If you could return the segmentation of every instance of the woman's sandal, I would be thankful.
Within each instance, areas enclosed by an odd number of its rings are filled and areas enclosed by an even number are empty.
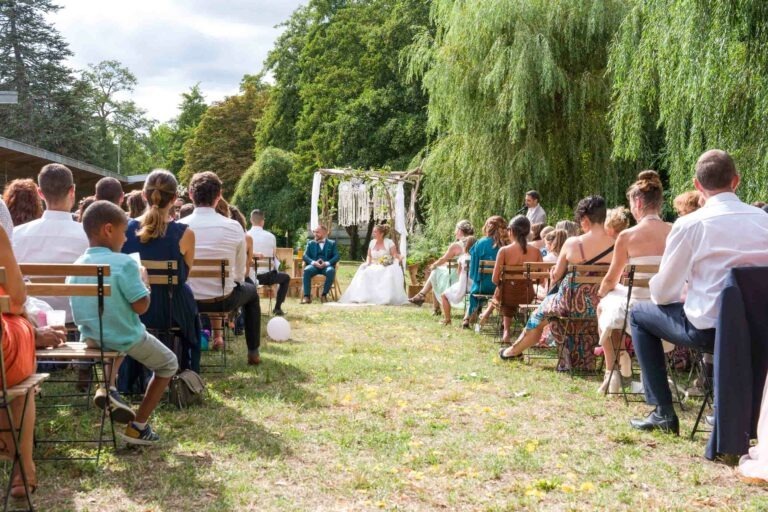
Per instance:
[[[20,474],[18,474],[13,477],[10,494],[14,499],[25,499],[27,495],[23,480]],[[30,495],[35,493],[38,485],[36,479],[37,478],[30,478],[28,477],[27,481]]]
[[[409,302],[418,306],[422,306],[426,299],[425,295],[421,292],[418,292],[417,294],[412,297],[408,299]]]
[[[462,328],[465,329],[470,329],[470,320],[466,318],[465,318],[462,323]]]
[[[211,350],[216,351],[223,350],[225,346],[225,343],[223,337],[218,337],[214,338],[213,343],[211,347]]]
[[[502,360],[507,361],[518,360],[522,360],[524,356],[521,354],[514,356],[507,356],[503,353],[506,351],[506,347],[502,348],[501,348],[499,352],[499,356]]]

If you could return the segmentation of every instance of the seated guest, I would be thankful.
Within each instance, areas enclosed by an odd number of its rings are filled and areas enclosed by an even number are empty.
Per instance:
[[[544,226],[541,230],[538,241],[534,242],[529,242],[529,245],[537,249],[541,252],[542,256],[546,256],[547,252],[548,252],[546,242],[546,236],[555,230],[555,228],[551,226]]]
[[[626,264],[647,265],[659,265],[671,227],[661,219],[660,215],[663,202],[663,190],[660,178],[655,171],[647,170],[640,173],[637,180],[626,192],[632,214],[638,225],[620,232],[617,237],[611,265],[598,290],[598,295],[602,297],[598,309],[598,322],[601,335],[600,342],[604,350],[606,372],[604,380],[597,392],[603,393],[607,389],[612,393],[619,393],[621,386],[619,373],[613,371],[615,356],[614,348],[622,341],[621,327],[628,329],[628,325],[624,323],[627,304],[627,289],[620,282]],[[621,351],[621,377],[627,378],[632,376],[631,362],[627,351]],[[633,288],[630,307],[640,301],[649,301],[650,297],[647,288]],[[648,279],[647,275],[637,274],[638,279]]]
[[[75,187],[71,171],[63,165],[54,163],[44,166],[38,176],[38,185],[46,205],[46,209],[41,218],[15,227],[13,241],[14,254],[19,263],[48,263],[71,264],[84,253],[88,246],[88,240],[81,224],[73,220],[71,213],[72,208],[75,203]],[[56,310],[66,310],[66,322],[72,322],[72,317],[68,299],[64,297],[37,297],[46,302]]]
[[[624,207],[615,207],[617,208],[608,209],[606,215],[606,220],[604,225],[606,233],[615,240],[621,232],[629,227],[630,221],[629,216],[630,212]]]
[[[555,229],[545,236],[545,241],[547,253],[543,258],[543,262],[548,262],[555,263],[561,251],[564,244],[568,237],[568,233],[562,229]]]
[[[502,216],[492,216],[487,219],[483,228],[484,237],[478,240],[473,246],[470,252],[471,259],[469,269],[469,277],[472,281],[472,285],[469,291],[470,295],[469,306],[462,324],[463,328],[468,328],[477,317],[480,304],[477,294],[492,295],[496,289],[491,274],[481,273],[481,261],[495,261],[499,250],[507,243],[506,228],[506,222]]]
[[[38,188],[33,179],[16,179],[7,184],[4,191],[3,198],[7,206],[15,227],[37,219],[41,218],[43,214],[43,205],[39,193]]]
[[[78,222],[82,222],[85,210],[94,202],[96,201],[95,196],[87,196],[79,201],[78,211],[75,215]]]
[[[564,229],[567,233],[568,237],[579,236],[580,234],[579,226],[576,222],[568,220],[564,220],[559,222],[555,225],[555,229]]]
[[[242,229],[245,235],[246,245],[246,264],[244,274],[247,279],[250,275],[253,259],[253,239],[248,233],[246,221],[244,216],[236,206],[232,205],[228,205],[227,208],[229,218],[238,222]],[[255,284],[255,281],[251,280],[251,284]]]
[[[258,284],[265,286],[278,285],[274,314],[278,316],[285,315],[281,307],[287,296],[290,284],[290,277],[287,273],[279,272],[279,262],[276,257],[276,238],[272,233],[264,229],[265,215],[261,210],[256,209],[251,212],[250,217],[252,227],[249,233],[253,241],[253,255],[259,259],[267,259],[273,262],[271,269],[262,267],[255,268],[251,277],[254,281],[258,280]]]
[[[11,387],[20,383],[35,372],[36,367],[35,350],[35,330],[23,315],[26,298],[26,288],[19,267],[12,251],[10,242],[4,230],[0,230],[0,267],[4,267],[6,274],[5,285],[0,285],[0,295],[9,295],[11,314],[3,314],[1,319],[2,325],[2,345],[7,385]],[[24,411],[23,429],[20,433],[19,448],[25,477],[31,492],[37,488],[36,468],[32,457],[36,407],[35,409],[35,393],[29,395],[29,403],[24,407],[25,397],[20,397],[10,402],[10,408],[17,426],[21,420]],[[13,443],[10,433],[6,414],[1,414],[0,419],[0,437],[3,447],[0,451],[6,458],[13,457],[12,449]],[[26,494],[21,471],[17,464],[11,477],[11,496],[22,499]]]
[[[126,197],[126,205],[128,209],[128,216],[133,219],[137,218],[144,214],[147,207],[147,202],[142,193],[142,191],[136,190],[128,193]]]
[[[719,150],[710,150],[701,155],[696,164],[695,186],[705,200],[703,208],[676,220],[667,240],[659,272],[650,282],[651,302],[638,303],[632,309],[630,323],[634,347],[641,367],[646,399],[655,409],[647,418],[630,422],[633,427],[640,430],[659,429],[679,433],[679,421],[673,407],[661,340],[710,352],[714,350],[715,328],[718,319],[720,294],[731,268],[768,265],[766,242],[768,238],[768,217],[759,209],[741,202],[734,193],[741,179],[729,153]],[[687,293],[684,304],[680,301],[687,281]]]
[[[468,276],[468,268],[471,257],[469,252],[476,241],[475,236],[468,236],[460,240],[465,252],[458,258],[458,266],[459,280],[442,293],[440,302],[443,314],[443,319],[440,324],[447,325],[451,325],[451,307],[463,308],[465,298],[467,291],[471,288],[472,284]]]
[[[678,216],[683,216],[692,213],[701,207],[703,198],[697,190],[692,191],[688,191],[678,195],[674,198],[673,203],[674,208]]]
[[[451,243],[445,253],[436,261],[430,265],[430,272],[426,283],[420,291],[408,300],[413,304],[420,306],[424,303],[429,293],[433,292],[435,300],[434,302],[436,306],[440,299],[441,294],[450,286],[455,277],[455,271],[452,272],[446,264],[459,256],[465,251],[460,241],[466,237],[474,235],[474,230],[471,223],[467,220],[462,220],[457,223],[454,233],[454,242]]]
[[[584,235],[568,238],[562,248],[556,264],[550,272],[552,283],[559,283],[557,291],[546,296],[537,309],[530,317],[523,331],[517,340],[511,347],[501,350],[500,357],[504,359],[522,358],[523,352],[538,342],[550,316],[590,317],[595,315],[599,299],[591,287],[586,288],[587,292],[583,294],[583,299],[578,301],[573,300],[582,285],[572,282],[572,273],[567,272],[568,264],[609,264],[614,241],[605,231],[604,226],[606,211],[605,200],[600,196],[589,196],[578,203],[575,214]],[[553,332],[556,338],[558,333]]]
[[[197,306],[192,291],[186,283],[188,274],[194,260],[195,250],[195,233],[186,225],[168,220],[177,190],[177,181],[173,174],[165,170],[159,169],[151,172],[145,181],[143,193],[150,207],[141,217],[127,221],[126,240],[121,251],[126,254],[139,253],[142,260],[169,261],[177,262],[178,283],[169,303],[167,299],[168,291],[164,285],[151,285],[155,299],[151,301],[149,308],[141,317],[142,323],[149,328],[163,330],[169,327],[178,327],[184,354],[180,362],[183,369],[190,368],[199,373],[199,350],[200,328],[197,313]]]
[[[544,248],[543,234],[543,230],[547,227],[544,223],[537,223],[531,225],[529,236],[530,240],[528,245],[539,250]]]
[[[303,260],[305,265],[303,273],[303,297],[301,303],[306,304],[311,303],[311,281],[314,276],[319,275],[324,275],[325,277],[321,300],[323,302],[327,302],[327,296],[330,291],[335,279],[336,271],[335,267],[340,259],[336,243],[335,241],[327,239],[328,229],[322,225],[318,225],[313,231],[315,239],[308,242],[303,256]]]
[[[238,222],[218,214],[215,209],[221,199],[222,184],[217,175],[211,172],[203,172],[193,175],[189,185],[189,194],[195,206],[194,212],[180,221],[194,230],[195,236],[195,257],[199,259],[227,259],[229,263],[229,276],[225,278],[223,291],[220,278],[192,278],[188,282],[198,303],[198,308],[201,313],[211,313],[228,312],[242,307],[245,321],[245,334],[248,351],[248,365],[257,365],[261,362],[259,352],[260,342],[261,314],[257,286],[245,281],[246,255],[246,245],[245,234]],[[223,340],[219,339],[214,341],[223,344]]]
[[[172,220],[179,220],[179,214],[181,209],[185,204],[185,202],[183,198],[177,197],[178,198],[174,201],[174,205],[171,211],[173,218]]]
[[[496,290],[494,296],[494,302],[500,305],[501,312],[503,319],[503,330],[502,343],[509,344],[509,330],[519,305],[529,303],[536,297],[532,284],[527,284],[521,281],[502,280],[504,266],[518,266],[527,263],[534,263],[542,261],[541,253],[534,248],[528,246],[527,239],[531,227],[530,222],[526,217],[520,215],[512,219],[507,228],[511,240],[510,244],[503,247],[498,252],[492,278]]]
[[[125,195],[123,191],[121,183],[116,179],[111,177],[104,177],[97,182],[95,188],[95,196],[96,200],[105,200],[111,202],[116,205],[122,207],[122,205]]]
[[[194,210],[194,205],[191,203],[184,203],[179,210],[178,220],[180,220],[190,215],[191,215]]]
[[[103,316],[100,323],[96,297],[71,297],[72,309],[79,332],[81,340],[91,347],[98,347],[102,341],[105,349],[116,351],[129,356],[154,372],[139,409],[136,413],[122,400],[115,386],[118,370],[123,359],[122,355],[115,360],[114,367],[105,369],[109,376],[110,390],[99,387],[93,402],[102,409],[107,407],[107,399],[112,407],[112,417],[115,422],[127,423],[124,433],[120,434],[126,443],[134,445],[156,445],[161,439],[148,423],[149,417],[160,401],[171,379],[179,369],[175,354],[146,330],[139,317],[150,308],[150,290],[146,282],[146,271],[140,272],[140,268],[133,258],[120,252],[126,238],[127,218],[125,212],[116,205],[108,201],[96,201],[84,212],[83,227],[88,237],[90,246],[75,263],[80,264],[110,264],[110,275],[104,279],[111,287],[111,293],[104,298]],[[95,284],[96,277],[68,277],[67,282],[71,284]]]

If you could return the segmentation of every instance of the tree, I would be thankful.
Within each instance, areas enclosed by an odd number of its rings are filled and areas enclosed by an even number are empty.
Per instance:
[[[276,235],[283,235],[295,232],[306,224],[306,212],[309,207],[306,192],[297,190],[289,183],[288,176],[292,171],[296,160],[294,154],[275,148],[266,148],[257,155],[256,160],[241,177],[231,200],[246,214],[257,208],[266,212],[267,226]]]
[[[240,94],[228,97],[221,101],[210,106],[206,111],[192,136],[184,145],[185,163],[179,174],[181,181],[185,183],[197,172],[208,171],[216,172],[223,182],[225,194],[232,194],[241,176],[254,161],[254,130],[257,122],[263,113],[269,94],[269,87],[262,83],[260,78],[246,75],[241,82]]]
[[[732,153],[743,172],[740,191],[747,201],[764,200],[768,195],[768,144],[764,136],[768,128],[768,3],[760,0],[712,0],[705,2],[690,0],[650,0],[636,4],[622,24],[616,43],[611,52],[610,66],[614,79],[613,87],[614,97],[610,118],[613,135],[613,153],[616,158],[629,160],[658,161],[668,167],[673,194],[692,188],[693,166],[700,153],[716,146]]]
[[[185,163],[184,148],[186,141],[190,139],[208,107],[198,84],[191,87],[189,91],[181,94],[182,100],[179,106],[179,115],[169,123],[163,123],[153,128],[150,133],[150,143],[154,154],[155,166],[164,168],[176,174],[181,170]]]
[[[412,78],[421,78],[429,99],[429,132],[434,138],[425,166],[425,188],[432,232],[448,233],[456,219],[468,217],[480,225],[489,214],[511,214],[518,209],[526,189],[535,188],[542,192],[545,204],[563,212],[584,195],[602,192],[609,201],[620,201],[632,168],[610,161],[610,132],[606,117],[610,102],[610,79],[606,74],[608,49],[621,21],[632,4],[631,0],[529,0],[521,3],[504,0],[433,0],[431,13],[437,32],[423,30],[410,50],[409,69]]]
[[[0,124],[3,136],[18,140],[77,158],[86,156],[88,149],[87,138],[82,136],[87,129],[88,118],[83,106],[85,88],[75,80],[69,68],[64,65],[66,58],[72,55],[65,40],[47,21],[45,17],[60,9],[50,0],[5,0],[0,3],[0,89],[17,90],[19,100],[18,105],[0,105]]]

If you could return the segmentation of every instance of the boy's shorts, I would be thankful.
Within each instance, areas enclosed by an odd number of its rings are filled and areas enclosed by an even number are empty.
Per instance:
[[[155,373],[158,377],[165,378],[173,377],[177,372],[179,367],[177,358],[175,354],[159,340],[148,332],[145,332],[144,337],[124,353],[131,357]],[[95,340],[87,339],[86,343],[89,348],[98,348],[99,346]]]

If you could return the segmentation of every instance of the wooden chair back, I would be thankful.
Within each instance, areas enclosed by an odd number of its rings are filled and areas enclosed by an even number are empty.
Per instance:
[[[601,264],[586,265],[582,264],[574,264],[572,265],[568,265],[567,272],[574,274],[572,282],[576,284],[600,284],[605,276],[610,266],[606,264],[599,265]]]
[[[76,296],[94,296],[102,298],[111,294],[111,285],[103,283],[103,278],[111,275],[110,266],[94,264],[27,264],[23,263],[19,265],[22,273],[29,281],[26,285],[27,294],[35,296],[59,297]],[[66,277],[96,277],[96,283],[90,284],[66,284]],[[102,300],[99,307],[103,307]]]
[[[479,271],[481,275],[483,274],[488,275],[492,275],[494,270],[495,264],[495,260],[481,260],[479,263]]]
[[[648,288],[651,277],[659,272],[659,265],[639,265],[627,264],[625,267],[622,280],[622,284],[630,288],[629,293],[631,293],[631,288]]]
[[[150,285],[166,286],[173,287],[179,285],[178,270],[178,262],[173,260],[142,260],[142,264],[147,270]]]
[[[274,259],[270,257],[260,258],[254,256],[252,265],[255,273],[257,274],[261,271],[266,271],[268,272],[274,270]]]
[[[294,256],[294,252],[292,248],[283,248],[279,247],[275,249],[275,256],[277,260],[281,262],[281,266],[280,271],[293,275]]]

